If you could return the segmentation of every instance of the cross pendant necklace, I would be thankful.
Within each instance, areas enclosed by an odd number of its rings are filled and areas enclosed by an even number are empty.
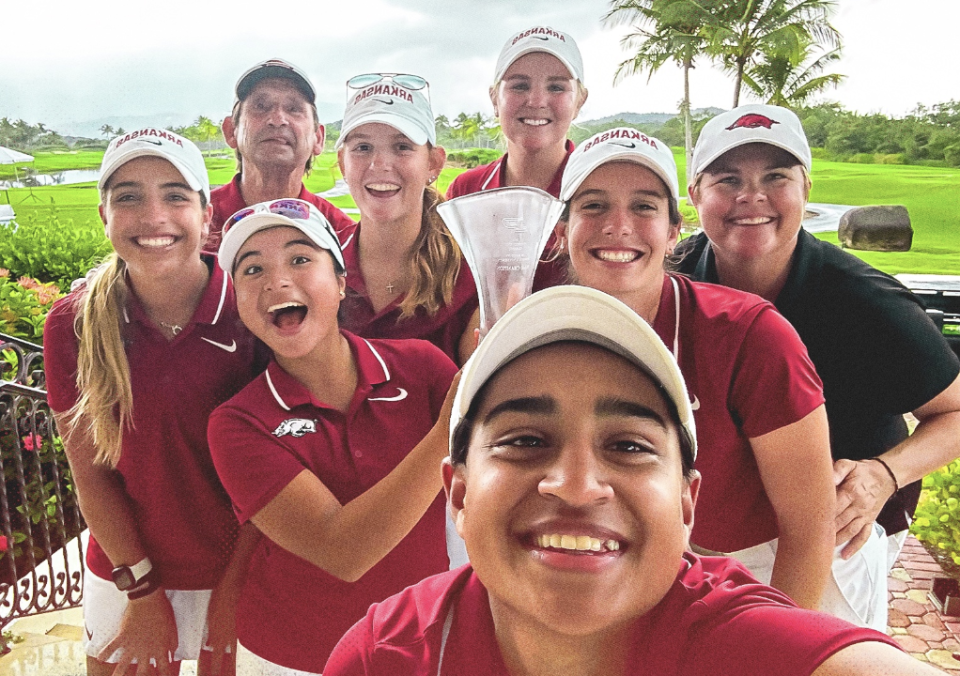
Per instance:
[[[387,292],[392,294],[394,290],[394,286],[393,283],[387,283],[386,288]]]

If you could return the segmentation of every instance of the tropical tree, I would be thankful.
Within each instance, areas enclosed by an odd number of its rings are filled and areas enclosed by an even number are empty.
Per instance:
[[[621,46],[634,55],[619,64],[614,77],[615,85],[628,75],[648,73],[648,80],[667,62],[675,63],[683,69],[684,93],[680,108],[684,129],[684,143],[689,177],[693,150],[689,76],[697,58],[704,54],[707,47],[706,27],[715,21],[716,12],[712,5],[715,0],[612,0],[609,10],[603,19],[609,25],[631,24],[632,31],[621,39]]]
[[[116,134],[114,128],[111,126],[113,125],[105,124],[100,127],[100,131],[102,135],[108,138],[113,138]]]
[[[745,72],[743,76],[744,84],[759,98],[770,104],[795,108],[805,105],[812,97],[828,88],[837,86],[845,77],[845,75],[823,72],[832,64],[840,60],[840,49],[831,50],[817,56],[818,49],[809,38],[803,38],[799,53],[782,52],[763,55],[761,61]]]
[[[708,41],[707,51],[727,70],[735,75],[733,107],[738,105],[745,74],[757,66],[767,56],[786,56],[789,60],[800,63],[804,45],[815,44],[828,49],[839,49],[842,37],[828,21],[836,6],[835,0],[717,0],[711,3],[715,20],[704,25],[704,34]]]

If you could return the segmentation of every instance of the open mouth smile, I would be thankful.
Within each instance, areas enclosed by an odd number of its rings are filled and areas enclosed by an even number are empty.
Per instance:
[[[301,303],[294,301],[287,301],[287,302],[276,304],[268,308],[267,311],[271,316],[273,324],[280,329],[292,329],[298,327],[304,320],[307,313],[307,307]]]

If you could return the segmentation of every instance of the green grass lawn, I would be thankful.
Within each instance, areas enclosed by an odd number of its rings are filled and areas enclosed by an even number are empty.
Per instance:
[[[891,274],[904,272],[943,274],[960,274],[960,169],[888,165],[866,165],[814,160],[812,176],[813,188],[810,201],[854,205],[883,204],[904,204],[909,211],[915,232],[912,250],[904,253],[851,252],[871,264]],[[38,220],[55,208],[61,219],[70,219],[78,223],[98,221],[97,208],[99,197],[94,183],[64,186],[48,186],[29,189],[0,190],[0,203],[11,202],[21,219],[33,213]],[[38,173],[48,173],[62,170],[100,167],[103,151],[37,152],[35,166]],[[334,153],[324,153],[315,160],[314,169],[304,182],[309,190],[317,193],[330,189],[341,176]],[[229,182],[236,168],[232,156],[207,157],[206,162],[212,186]],[[448,167],[440,174],[437,184],[442,193],[464,169]],[[356,208],[350,195],[331,198],[332,202],[342,208]],[[674,149],[682,186],[685,163],[682,150]],[[0,166],[0,178],[13,178],[12,166]],[[817,234],[822,239],[837,243],[836,233]]]

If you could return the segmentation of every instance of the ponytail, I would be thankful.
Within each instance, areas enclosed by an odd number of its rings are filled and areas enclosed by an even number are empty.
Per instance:
[[[121,333],[124,322],[123,313],[129,293],[125,279],[126,263],[113,252],[105,261],[87,276],[85,293],[76,300],[79,306],[75,322],[75,331],[78,338],[77,385],[80,397],[67,414],[73,425],[86,423],[97,451],[94,462],[116,468],[121,456],[123,431],[132,427],[133,401],[129,366]]]

